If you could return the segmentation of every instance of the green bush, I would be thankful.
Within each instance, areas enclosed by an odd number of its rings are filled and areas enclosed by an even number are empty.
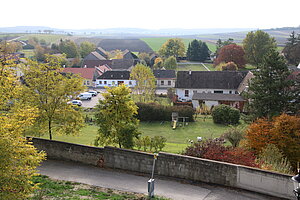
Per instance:
[[[153,103],[137,103],[138,109],[139,107],[137,117],[140,121],[171,121],[172,119],[171,114],[172,116],[172,112],[178,112],[179,116],[182,117],[189,117],[188,121],[193,122],[194,120],[193,115],[194,117],[195,111],[192,107],[188,106],[165,106]]]
[[[162,151],[166,144],[166,138],[162,136],[155,136],[151,138],[148,136],[143,136],[145,137],[140,137],[135,140],[135,145],[138,150],[149,151],[153,152],[157,152]]]
[[[214,108],[212,112],[212,115],[214,123],[221,124],[238,124],[240,117],[240,111],[237,109],[231,107],[227,105],[222,104],[215,107]]]

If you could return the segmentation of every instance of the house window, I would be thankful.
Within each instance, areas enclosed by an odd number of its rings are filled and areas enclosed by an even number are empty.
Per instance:
[[[235,91],[235,94],[239,94],[238,91]]]
[[[189,97],[189,90],[185,90],[185,97]]]
[[[161,84],[162,85],[164,85],[164,81],[162,79]]]
[[[115,85],[115,81],[112,81],[112,85]]]
[[[219,93],[223,94],[223,91],[214,91],[214,93]]]
[[[129,81],[129,85],[132,85],[132,81]]]
[[[171,85],[171,81],[168,81],[168,85],[170,86]]]
[[[232,94],[232,91],[229,91],[229,94]]]
[[[194,89],[193,94],[197,93],[196,89],[195,91]]]
[[[90,85],[90,81],[87,80],[87,85]]]
[[[102,81],[99,81],[99,84],[102,84]]]
[[[107,81],[104,81],[104,85],[108,84],[107,83]]]

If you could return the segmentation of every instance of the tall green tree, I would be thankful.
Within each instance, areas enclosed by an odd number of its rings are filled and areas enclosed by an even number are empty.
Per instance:
[[[73,58],[80,57],[79,49],[75,42],[70,40],[64,40],[66,41],[61,40],[59,44],[59,51],[62,53],[66,54],[66,57],[69,58]]]
[[[292,101],[295,97],[291,89],[295,83],[293,81],[288,79],[290,72],[288,69],[284,59],[277,51],[273,49],[265,56],[262,63],[259,67],[259,70],[254,72],[255,77],[251,81],[249,87],[249,91],[248,96],[250,100],[250,110],[255,118],[262,117],[266,117],[270,119],[274,116],[278,115],[289,110]]]
[[[29,195],[36,189],[37,185],[32,183],[31,180],[32,176],[37,172],[36,168],[44,158],[44,153],[36,150],[32,144],[28,143],[23,136],[26,129],[34,122],[36,115],[36,109],[19,103],[20,93],[22,87],[20,83],[16,78],[14,69],[16,66],[12,59],[5,60],[7,51],[0,44],[0,113],[1,111],[0,120],[0,199],[18,199],[22,200],[28,199]]]
[[[298,65],[300,62],[300,35],[299,33],[297,37],[294,31],[290,34],[290,36],[287,40],[287,42],[283,50],[283,54],[290,64]]]
[[[159,54],[162,56],[167,57],[174,56],[175,58],[182,57],[185,55],[185,46],[182,40],[182,39],[177,38],[173,38],[168,40],[161,46],[161,48],[159,50]]]
[[[165,69],[174,69],[174,71],[177,67],[177,61],[175,57],[173,56],[168,57],[165,61],[164,64]]]
[[[247,62],[253,65],[258,66],[262,64],[263,62],[263,58],[267,55],[270,50],[275,50],[277,46],[275,39],[265,32],[260,30],[259,30],[255,32],[252,31],[248,33],[246,37],[243,41],[243,47],[244,49]]]
[[[136,85],[133,90],[134,94],[138,97],[138,101],[141,102],[145,102],[152,101],[154,97],[155,89],[155,77],[153,73],[150,68],[146,66],[141,64],[137,64],[132,70],[130,75],[130,79],[132,80],[136,80]]]
[[[95,140],[95,145],[119,145],[120,148],[133,148],[134,144],[134,138],[138,138],[140,134],[138,130],[138,125],[139,121],[135,117],[138,108],[132,99],[130,94],[131,90],[123,84],[116,87],[107,88],[107,93],[103,93],[104,100],[100,100],[96,107],[96,122],[99,127],[98,131],[98,135]]]
[[[200,39],[199,41],[195,39],[189,44],[187,52],[187,60],[194,61],[198,61],[202,62],[206,60],[209,56],[210,55],[208,47],[204,41],[203,43]]]
[[[96,47],[95,44],[92,43],[88,41],[85,41],[81,43],[80,46],[80,54],[82,58],[86,57],[88,54],[95,50]]]
[[[208,59],[208,58],[210,55],[210,51],[206,43],[207,42],[202,42],[200,46],[200,61],[203,62]]]
[[[52,133],[71,134],[77,134],[83,125],[83,118],[82,113],[78,110],[73,108],[72,105],[67,104],[71,96],[76,96],[84,89],[83,84],[83,80],[77,75],[61,73],[60,58],[58,57],[47,55],[46,63],[39,63],[34,61],[28,60],[27,65],[23,68],[24,78],[26,86],[23,93],[23,97],[24,103],[28,104],[38,109],[38,115],[37,120],[34,125],[34,130],[37,134],[41,134],[48,132],[50,140],[52,138]]]

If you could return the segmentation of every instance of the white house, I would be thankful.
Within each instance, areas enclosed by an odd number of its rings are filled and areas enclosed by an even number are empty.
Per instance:
[[[129,87],[133,87],[136,85],[136,81],[134,80],[130,80],[130,72],[128,71],[107,71],[100,76],[96,78],[95,86],[98,87],[103,87],[107,86],[109,87],[113,86],[117,86],[121,84],[124,84]]]
[[[245,100],[239,94],[247,88],[248,80],[254,75],[250,72],[246,71],[180,71],[177,73],[176,92],[179,101],[192,101],[193,107],[197,107],[203,104],[210,107],[220,104],[227,104],[237,108],[242,109]]]
[[[157,88],[174,88],[175,86],[176,79],[176,75],[175,70],[153,70],[153,73],[156,79],[156,84]]]

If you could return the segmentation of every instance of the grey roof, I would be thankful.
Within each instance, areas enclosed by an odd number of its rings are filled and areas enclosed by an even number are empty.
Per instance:
[[[229,94],[211,93],[194,93],[192,100],[207,100],[224,101],[245,101],[243,97],[239,95],[235,94]]]
[[[176,75],[175,70],[153,70],[154,75],[156,79],[176,79]]]
[[[92,52],[85,57],[84,60],[105,60],[107,59],[98,53],[99,52],[94,51]]]
[[[107,59],[108,58],[107,53],[103,48],[99,47],[97,47],[95,51],[105,58]]]
[[[133,53],[127,49],[123,52],[123,59],[138,59],[138,57]]]
[[[134,60],[130,59],[114,59],[113,58],[112,63],[110,66],[112,70],[119,70],[117,69],[124,70],[128,70],[133,66],[136,64]]]
[[[240,84],[246,76],[248,72],[249,71],[178,71],[177,73],[177,77],[176,88],[202,89],[238,89],[238,88]]]
[[[97,79],[101,79],[114,80],[118,79],[121,80],[129,80],[130,76],[130,72],[128,71],[106,71],[106,72],[102,74],[103,75],[97,77]]]

